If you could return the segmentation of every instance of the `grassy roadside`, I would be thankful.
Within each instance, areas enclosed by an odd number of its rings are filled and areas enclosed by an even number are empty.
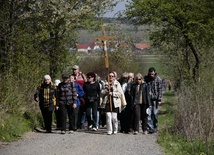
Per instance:
[[[164,103],[160,106],[159,123],[159,135],[158,142],[163,149],[164,149],[165,155],[214,155],[214,147],[213,142],[207,142],[196,140],[191,140],[193,141],[188,140],[175,132],[176,130],[173,129],[174,122],[173,105],[176,104],[176,94],[172,91],[166,91],[168,92],[164,92]]]
[[[22,137],[23,134],[31,130],[32,129],[31,126],[32,126],[30,121],[26,119],[22,116],[15,114],[6,116],[4,116],[4,122],[1,122],[0,131],[0,141],[3,142],[11,142],[16,140]]]

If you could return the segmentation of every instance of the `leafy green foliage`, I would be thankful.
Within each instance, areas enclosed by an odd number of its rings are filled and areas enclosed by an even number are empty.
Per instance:
[[[125,12],[127,18],[137,25],[150,25],[150,37],[152,45],[158,52],[162,56],[168,76],[178,88],[176,90],[178,94],[178,101],[176,102],[176,106],[173,110],[174,117],[173,132],[163,134],[167,137],[162,137],[165,142],[166,146],[170,152],[169,154],[190,154],[212,154],[213,151],[211,147],[214,133],[213,126],[213,113],[214,109],[213,98],[213,81],[212,76],[214,72],[213,67],[213,47],[214,29],[213,20],[214,16],[213,11],[214,2],[211,0],[204,0],[200,1],[196,0],[188,1],[182,0],[178,1],[164,0],[142,0],[144,1],[133,0],[128,6]]]
[[[146,0],[144,1],[133,1],[128,7],[126,11],[127,18],[132,20],[136,25],[150,24],[152,29],[151,30],[151,40],[153,44],[153,47],[157,47],[161,54],[166,55],[167,65],[169,64],[174,66],[174,71],[176,78],[183,79],[187,79],[187,81],[193,80],[194,82],[198,82],[198,78],[200,78],[200,69],[206,62],[202,60],[204,55],[213,43],[213,16],[212,14],[213,10],[211,6],[214,5],[212,1],[193,1],[189,2],[185,1],[172,1],[166,0],[162,1],[154,0]],[[174,59],[179,60],[174,65]]]
[[[78,59],[75,54],[71,54],[69,50],[76,42],[79,28],[93,29],[102,22],[97,17],[102,15],[102,14],[106,8],[111,8],[112,4],[114,4],[112,0],[88,1],[84,1],[74,0],[70,1],[64,0],[39,0],[35,1],[15,0],[13,1],[0,1],[0,76],[0,85],[0,115],[3,116],[7,115],[7,118],[1,118],[5,127],[8,127],[4,124],[13,120],[12,115],[20,116],[21,121],[24,113],[33,107],[32,99],[37,85],[41,83],[42,77],[46,74],[50,74],[53,80],[64,72],[69,71],[69,67]],[[12,128],[8,132],[15,133],[16,131],[15,126],[18,128],[24,128],[25,124],[17,124],[13,122],[7,129]],[[0,133],[6,132],[3,128],[0,128]],[[9,136],[4,138],[8,140],[14,136]]]

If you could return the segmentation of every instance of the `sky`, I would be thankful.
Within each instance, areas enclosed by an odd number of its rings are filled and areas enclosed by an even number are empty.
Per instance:
[[[122,2],[120,2],[115,6],[113,11],[111,12],[107,12],[104,17],[114,17],[115,13],[119,12],[117,11],[125,10],[125,4],[127,4],[126,0]],[[114,1],[117,2],[117,0]]]

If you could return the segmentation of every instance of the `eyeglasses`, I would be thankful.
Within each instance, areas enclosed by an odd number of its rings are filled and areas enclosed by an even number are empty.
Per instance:
[[[113,77],[115,76],[109,75],[109,77]]]

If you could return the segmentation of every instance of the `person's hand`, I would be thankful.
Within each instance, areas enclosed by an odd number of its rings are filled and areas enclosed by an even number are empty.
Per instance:
[[[56,106],[56,110],[60,109],[59,108],[59,106]]]
[[[109,92],[109,95],[112,96],[113,94],[113,92]]]
[[[76,104],[73,104],[73,105],[74,110],[77,106]]]
[[[39,101],[38,98],[38,97],[34,98],[34,99],[37,103]]]

